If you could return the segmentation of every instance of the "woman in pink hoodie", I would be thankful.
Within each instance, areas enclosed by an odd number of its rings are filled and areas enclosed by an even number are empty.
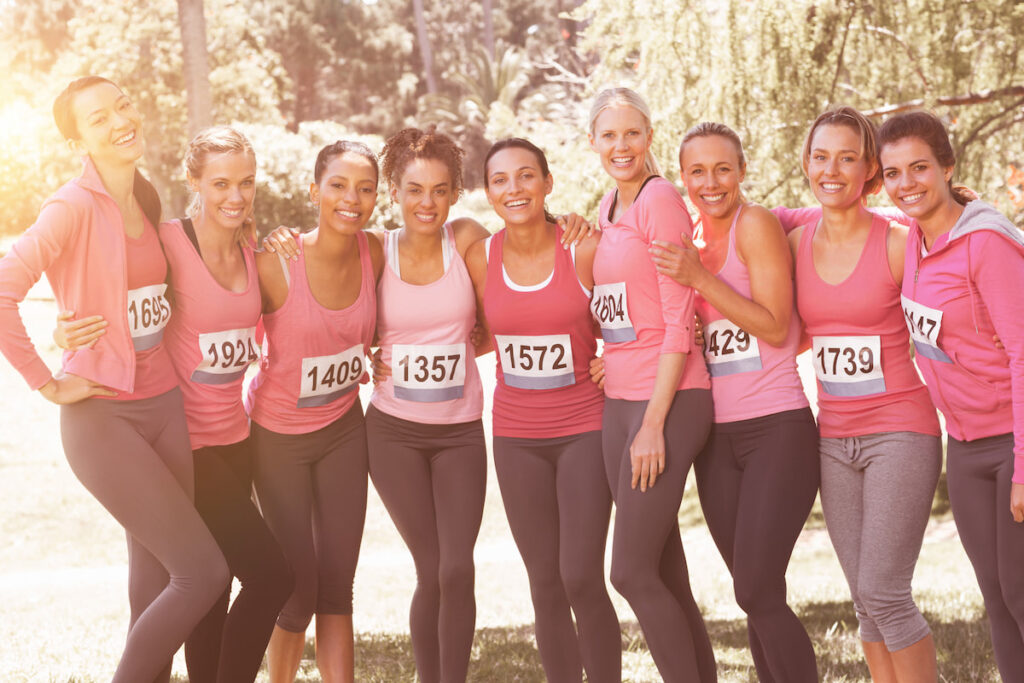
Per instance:
[[[917,352],[916,357],[932,399],[946,419],[948,487],[955,522],[978,579],[990,623],[997,665],[1004,681],[1024,681],[1024,501],[1024,300],[1024,233],[991,206],[950,185],[956,159],[942,122],[928,112],[911,112],[888,119],[878,132],[884,185],[895,206],[912,218],[906,247],[902,297],[903,313]],[[991,344],[994,333],[1002,340],[1002,349]]]
[[[161,207],[153,186],[140,175],[135,164],[144,152],[140,116],[124,92],[108,79],[93,76],[75,80],[57,98],[53,107],[56,124],[73,149],[83,154],[84,171],[45,202],[37,219],[0,262],[0,351],[45,398],[61,405],[61,431],[65,454],[74,473],[126,530],[129,550],[131,622],[125,648],[113,679],[116,683],[169,680],[172,656],[228,584],[229,572],[222,554],[193,505],[193,465],[181,394],[171,362],[161,340],[171,310],[165,296],[167,265],[156,231]],[[30,342],[17,306],[45,271],[61,310],[94,312],[110,322],[105,334],[91,347],[64,353],[62,368],[53,375]]]

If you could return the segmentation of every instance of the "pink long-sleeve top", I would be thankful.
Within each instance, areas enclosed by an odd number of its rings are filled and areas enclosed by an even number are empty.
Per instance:
[[[667,353],[684,353],[688,355],[677,389],[710,388],[710,379],[702,355],[693,352],[695,291],[657,272],[648,250],[655,240],[681,245],[681,234],[692,237],[693,226],[682,198],[670,181],[653,175],[644,185],[632,205],[613,224],[611,217],[618,191],[611,191],[601,200],[599,221],[603,232],[594,260],[595,288],[590,308],[601,326],[604,342],[605,392],[608,397],[631,400],[651,399],[660,356]]]
[[[970,202],[951,231],[939,237],[927,253],[923,253],[922,232],[916,223],[912,223],[908,238],[902,296],[905,319],[917,350],[916,358],[933,401],[945,417],[948,434],[963,442],[1012,432],[1014,436],[1014,483],[1024,483],[1024,324],[1024,234],[994,208],[980,201]],[[992,341],[997,333],[1005,349],[998,349]]]

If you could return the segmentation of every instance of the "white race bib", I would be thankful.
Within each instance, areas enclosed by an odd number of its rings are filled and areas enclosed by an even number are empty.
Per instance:
[[[355,389],[366,368],[363,345],[357,345],[335,355],[303,358],[301,366],[300,390],[297,407],[301,408],[326,405]]]
[[[420,402],[438,402],[462,398],[465,383],[466,369],[466,344],[434,345],[419,345],[393,344],[391,352],[392,381],[396,398]]]
[[[881,348],[880,335],[871,336],[815,336],[812,341],[813,363],[818,378],[824,391],[833,396],[849,397],[870,395],[882,393],[886,390],[881,361]]]
[[[259,359],[259,347],[256,342],[255,327],[200,334],[198,338],[198,346],[202,359],[191,375],[191,381],[206,384],[225,384],[241,378],[249,365]]]
[[[945,352],[940,349],[937,341],[941,330],[943,311],[927,307],[901,295],[901,299],[905,320],[916,350],[920,355],[935,361],[947,363],[952,363],[951,359]]]
[[[635,330],[629,316],[625,282],[595,285],[590,305],[593,316],[600,324],[603,341],[610,343],[615,343],[631,341],[637,338]]]
[[[762,366],[757,338],[739,327],[727,319],[723,318],[706,325],[704,329],[704,355],[710,375],[716,377],[759,370]]]
[[[539,390],[563,387],[575,384],[575,378],[571,343],[569,334],[532,336],[520,335],[495,335],[497,346],[497,353],[506,385],[523,389]]]
[[[171,313],[170,305],[164,295],[167,287],[167,283],[162,283],[129,290],[127,294],[127,315],[130,333],[135,351],[142,351],[153,347],[160,343],[166,325]]]

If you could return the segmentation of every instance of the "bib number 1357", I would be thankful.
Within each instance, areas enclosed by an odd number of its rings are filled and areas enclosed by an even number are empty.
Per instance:
[[[465,344],[437,345],[418,345],[394,344],[391,351],[392,379],[396,398],[420,402],[438,402],[462,398],[466,375]]]
[[[301,368],[301,382],[299,398],[296,405],[300,408],[326,405],[355,389],[365,370],[363,345],[357,345],[335,355],[303,358]]]
[[[880,336],[815,336],[812,341],[813,349],[813,364],[818,378],[825,392],[834,396],[862,396],[882,393],[886,390],[881,361]]]

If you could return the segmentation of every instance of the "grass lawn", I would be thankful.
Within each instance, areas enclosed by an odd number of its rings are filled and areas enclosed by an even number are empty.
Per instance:
[[[108,681],[122,647],[128,615],[125,541],[119,526],[79,484],[65,462],[60,445],[57,409],[30,391],[7,363],[0,362],[0,585],[0,682]],[[532,612],[525,572],[507,527],[492,466],[483,525],[476,550],[478,614],[470,681],[544,681],[533,639]],[[358,681],[413,681],[414,669],[408,633],[407,609],[415,581],[411,559],[372,487],[355,592]],[[980,594],[954,528],[940,496],[915,575],[915,595],[935,633],[942,681],[997,681]],[[860,653],[856,622],[843,577],[816,509],[797,546],[788,576],[790,601],[811,634],[824,681],[869,681]],[[704,612],[717,655],[721,682],[757,681],[747,648],[745,619],[733,600],[730,579],[702,521],[693,486],[689,486],[680,514],[693,587]],[[626,602],[612,592],[623,631],[623,678],[627,681],[659,681],[637,623]],[[59,356],[48,339],[56,311],[42,288],[22,308],[28,329],[53,368]],[[300,681],[317,681],[310,630]],[[480,362],[485,383],[493,378],[492,357]],[[175,660],[175,680],[186,681],[181,652]]]

